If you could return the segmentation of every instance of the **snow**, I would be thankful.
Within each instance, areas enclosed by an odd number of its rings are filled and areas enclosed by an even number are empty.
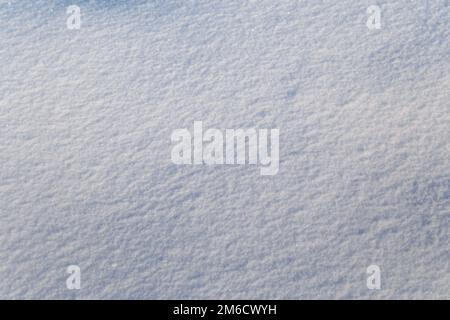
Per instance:
[[[260,0],[44,1],[0,1],[0,298],[11,299],[142,299],[283,299],[365,299],[450,298],[450,1]],[[280,170],[276,176],[260,176],[257,166],[179,166],[171,163],[171,133],[178,128],[191,128],[196,120],[211,128],[278,128],[280,132]],[[377,3],[383,12],[381,30],[368,30],[366,8]],[[373,263],[381,267],[381,290],[368,290],[366,268]],[[81,6],[81,30],[68,30],[66,8],[73,4]],[[78,265],[81,270],[81,290],[66,289],[67,266]]]

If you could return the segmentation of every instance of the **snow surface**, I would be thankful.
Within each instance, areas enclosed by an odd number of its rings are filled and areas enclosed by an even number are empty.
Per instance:
[[[450,298],[450,1],[246,0],[63,1],[19,0],[0,2],[0,298],[12,299],[167,298],[259,298],[263,299],[362,298]],[[171,163],[171,131],[180,128],[191,128],[197,119],[210,128],[280,128],[280,172],[274,176],[260,176],[257,166],[177,166]],[[66,7],[72,4],[81,6],[82,24],[80,31],[66,29]],[[67,265],[79,265],[82,273],[81,290],[66,290]],[[376,3],[382,8],[382,29],[368,30],[366,8]],[[368,290],[366,268],[373,263],[381,267],[382,290]]]

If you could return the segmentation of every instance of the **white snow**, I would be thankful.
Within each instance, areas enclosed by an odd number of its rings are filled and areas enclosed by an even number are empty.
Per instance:
[[[21,0],[0,2],[0,299],[171,298],[251,298],[274,299],[351,298],[450,298],[450,2],[446,0],[421,1],[279,0],[242,0],[66,1]],[[197,120],[212,128],[280,128],[280,170],[276,176],[261,176],[256,166],[176,166],[170,161],[172,130],[191,127]],[[81,30],[66,29],[66,7],[74,3],[81,7]],[[382,290],[368,290],[366,268],[373,263],[381,267]],[[382,29],[368,30],[366,8],[377,3],[382,9]],[[81,290],[66,289],[66,267],[73,264],[81,267]]]

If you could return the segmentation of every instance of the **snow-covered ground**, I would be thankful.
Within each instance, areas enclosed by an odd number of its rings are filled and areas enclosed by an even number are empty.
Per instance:
[[[363,0],[191,0],[71,1],[15,0],[0,3],[0,298],[80,298],[231,298],[450,298],[450,1],[446,0]],[[171,132],[179,128],[191,128],[197,119],[212,128],[278,128],[280,132],[280,170],[276,176],[261,176],[257,166],[176,166],[171,161]],[[74,3],[81,8],[81,30],[68,30],[66,7]],[[70,264],[81,267],[81,290],[66,289],[67,268]],[[368,30],[366,8],[377,3],[382,10],[380,30]],[[381,290],[368,290],[366,268],[374,264],[381,267]]]

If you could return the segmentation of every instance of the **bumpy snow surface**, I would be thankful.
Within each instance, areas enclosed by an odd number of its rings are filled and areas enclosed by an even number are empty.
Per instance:
[[[171,298],[283,298],[296,299],[333,298],[450,298],[450,1],[257,0],[51,1],[11,0],[0,3],[0,297],[8,299]],[[192,129],[194,121],[203,121],[206,128],[278,128],[280,132],[280,170],[275,176],[261,176],[257,165],[174,165],[171,160],[171,133],[178,128]],[[66,8],[74,3],[81,8],[81,30],[68,30]],[[68,265],[81,267],[81,290],[69,290],[66,285]],[[366,268],[377,264],[381,270],[381,290],[368,290]],[[376,4],[381,8],[381,30],[367,28],[368,6]]]

